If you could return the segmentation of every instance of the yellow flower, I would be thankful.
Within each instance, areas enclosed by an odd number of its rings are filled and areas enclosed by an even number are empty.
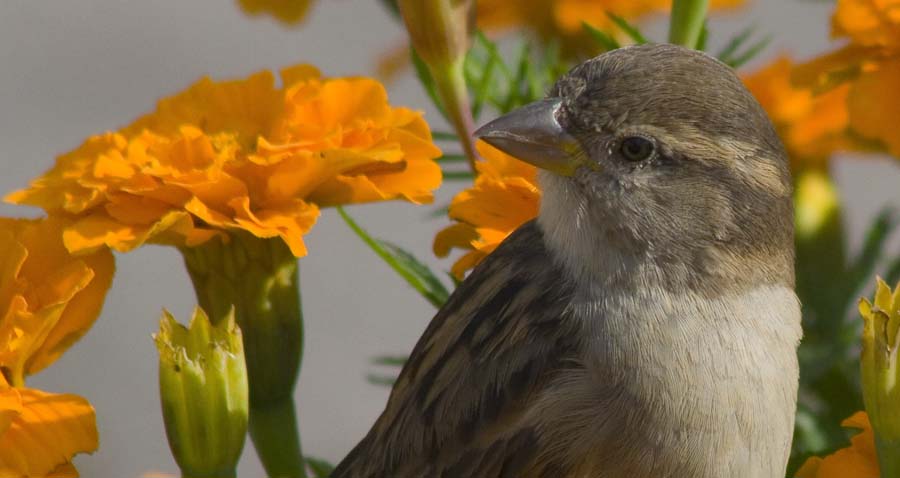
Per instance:
[[[795,478],[878,478],[880,474],[875,448],[874,434],[865,412],[860,411],[842,422],[842,426],[861,430],[858,434],[851,438],[851,445],[823,458],[819,457],[813,457],[807,460],[797,473]]]
[[[454,247],[469,250],[452,267],[451,272],[461,280],[466,271],[474,267],[520,225],[537,216],[540,196],[541,194],[536,181],[536,169],[480,141],[476,147],[484,160],[477,165],[479,174],[473,186],[457,194],[452,201],[449,211],[450,218],[458,222],[442,230],[436,235],[433,246],[434,253],[440,257],[446,257]]]
[[[301,23],[305,18],[313,0],[238,0],[240,8],[247,14],[253,16],[263,14],[267,14],[272,16],[284,25],[293,25]]]
[[[848,120],[850,128],[861,136],[879,142],[893,155],[900,156],[900,131],[895,126],[900,108],[900,89],[896,88],[900,81],[900,0],[839,0],[832,18],[832,34],[836,37],[847,37],[851,41],[845,47],[817,58],[800,67],[794,76],[797,82],[825,90],[840,84],[849,84],[847,96]]]
[[[763,68],[744,77],[744,82],[770,116],[787,149],[795,171],[811,166],[820,166],[837,150],[850,148],[850,140],[846,133],[849,122],[847,104],[849,85],[844,84],[821,94],[814,94],[811,89],[793,85],[790,80],[794,66],[789,58],[782,56]]]
[[[0,218],[0,248],[3,252],[3,258],[0,262],[0,368],[10,384],[17,387],[23,386],[25,376],[38,372],[54,361],[89,329],[99,314],[114,271],[114,260],[108,249],[77,257],[71,256],[63,246],[61,239],[64,222],[56,218],[34,220]]]
[[[175,96],[161,100],[154,111],[121,130],[91,137],[79,148],[57,158],[56,165],[25,189],[6,196],[9,202],[40,206],[52,214],[65,214],[74,220],[64,233],[65,246],[72,252],[94,250],[104,246],[126,252],[147,242],[196,247],[227,230],[245,230],[260,238],[281,237],[297,258],[307,254],[301,237],[311,229],[320,213],[318,207],[402,198],[415,203],[429,202],[441,180],[440,167],[432,160],[440,154],[420,113],[389,105],[383,85],[369,78],[324,79],[314,67],[302,65],[282,71],[283,88],[276,87],[274,76],[266,70],[241,80],[217,82],[205,78]]]
[[[78,476],[70,461],[73,454],[94,451],[97,447],[97,433],[93,408],[82,398],[71,395],[55,395],[23,387],[25,376],[39,371],[55,360],[89,328],[98,316],[113,275],[114,265],[112,254],[106,249],[78,257],[71,256],[62,245],[63,220],[57,218],[34,220],[0,218],[0,250],[4,251],[0,265],[0,478]]]
[[[64,478],[77,477],[78,473],[70,461],[72,456],[78,453],[91,453],[97,449],[98,439],[94,410],[82,397],[66,394],[49,394],[35,389],[10,387],[0,374],[0,478]]]
[[[479,27],[488,30],[498,30],[514,28],[527,28],[545,39],[552,38],[561,38],[567,41],[585,40],[582,29],[583,21],[603,30],[613,26],[606,12],[613,13],[630,21],[640,19],[650,14],[667,12],[671,7],[672,0],[479,0],[477,7]],[[744,0],[713,0],[710,4],[714,7],[733,7],[742,4]]]

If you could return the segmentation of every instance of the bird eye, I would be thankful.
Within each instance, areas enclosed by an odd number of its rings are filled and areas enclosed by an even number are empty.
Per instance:
[[[642,161],[648,159],[653,155],[655,148],[653,142],[641,136],[631,136],[623,139],[620,146],[620,151],[623,157],[630,161]]]

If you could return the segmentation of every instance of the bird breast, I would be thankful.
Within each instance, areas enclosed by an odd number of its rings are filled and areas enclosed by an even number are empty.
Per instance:
[[[713,298],[692,294],[673,295],[661,290],[582,291],[574,302],[572,311],[583,323],[586,340],[582,366],[568,376],[563,376],[535,412],[543,414],[541,419],[554,422],[557,446],[549,453],[568,453],[581,459],[576,476],[605,477],[709,477],[734,476],[767,478],[783,476],[790,448],[798,382],[796,348],[801,334],[799,304],[793,291],[785,286],[764,286],[751,291]]]

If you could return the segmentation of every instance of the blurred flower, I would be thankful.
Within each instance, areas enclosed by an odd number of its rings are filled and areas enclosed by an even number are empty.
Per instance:
[[[301,237],[311,229],[320,213],[317,207],[401,198],[416,203],[429,202],[441,179],[440,167],[432,160],[440,154],[420,113],[389,105],[383,85],[368,78],[323,79],[315,68],[303,64],[282,71],[283,88],[276,88],[274,76],[266,70],[242,80],[215,82],[205,77],[183,92],[159,102],[155,111],[121,130],[91,137],[76,150],[59,157],[53,168],[32,182],[30,188],[7,195],[8,202],[40,206],[52,214],[65,214],[75,221],[64,233],[65,246],[71,251],[89,251],[105,246],[126,252],[147,242],[193,247],[229,230],[245,230],[260,238],[281,237],[297,257],[307,254]]]
[[[93,407],[81,397],[67,394],[51,394],[30,388],[11,387],[0,374],[0,476],[7,478],[67,478],[79,476],[70,460],[76,453],[91,453],[97,449],[98,438]]]
[[[811,89],[793,85],[790,80],[794,65],[789,58],[782,56],[763,68],[744,77],[744,82],[770,116],[788,151],[792,167],[796,171],[809,167],[824,166],[825,161],[837,150],[850,148],[851,140],[847,134],[848,122],[847,100],[849,85],[842,85],[821,94],[814,94]]]
[[[900,0],[839,0],[832,18],[832,35],[837,38],[848,38],[851,42],[839,50],[823,55],[801,66],[794,74],[795,82],[821,90],[827,90],[839,85],[848,84],[847,102],[849,127],[856,133],[866,138],[878,141],[894,156],[900,156],[900,130],[894,126],[900,109],[900,89],[896,88],[900,81]]]
[[[188,328],[180,325],[168,311],[163,312],[159,332],[153,336],[159,353],[159,381],[163,415],[169,444],[173,455],[184,476],[235,477],[235,468],[240,457],[246,437],[249,405],[247,376],[240,328],[236,326],[233,312],[214,326],[204,311],[198,307],[194,312]]]
[[[38,372],[54,361],[87,331],[98,316],[112,279],[114,264],[112,254],[106,249],[87,255],[73,258],[64,248],[61,238],[64,223],[58,218],[35,220],[0,218],[0,250],[4,251],[0,266],[0,393],[0,477],[69,477],[78,475],[70,461],[74,454],[94,451],[97,447],[97,433],[93,408],[82,398],[72,395],[55,395],[24,387],[25,376]]]
[[[866,413],[861,411],[843,421],[842,426],[849,428],[859,429],[860,432],[851,438],[851,445],[823,458],[819,457],[810,457],[796,473],[796,478],[876,478],[880,476],[878,464],[876,457],[874,435]]]
[[[99,314],[114,271],[114,261],[111,253],[105,249],[86,255],[75,257],[69,254],[63,246],[61,238],[65,222],[55,218],[35,220],[0,218],[0,248],[3,252],[3,259],[0,263],[0,362],[0,370],[12,386],[19,387],[24,385],[25,376],[38,372],[54,361],[89,329]]]
[[[900,352],[900,282],[893,290],[879,278],[873,303],[864,298],[859,301],[859,310],[864,322],[862,336],[861,373],[864,403],[875,433],[877,450],[881,469],[885,471],[885,476],[896,476],[900,471],[900,386],[900,364],[897,359]]]
[[[650,14],[667,12],[671,7],[672,0],[478,0],[478,28],[492,31],[516,28],[530,30],[543,39],[555,38],[570,42],[578,42],[584,40],[582,24],[587,23],[602,30],[610,29],[613,25],[606,12],[610,12],[627,20],[639,20]],[[711,0],[711,6],[715,8],[734,7],[743,4],[745,0]]]
[[[449,217],[458,222],[442,230],[436,235],[433,246],[434,253],[441,258],[447,256],[453,247],[468,250],[452,267],[451,271],[458,279],[462,279],[466,271],[474,267],[519,226],[537,216],[540,196],[540,192],[536,179],[536,169],[482,142],[477,142],[477,148],[484,160],[477,165],[479,174],[473,186],[456,195],[450,204]]]
[[[283,24],[288,25],[295,25],[301,23],[305,18],[312,3],[312,0],[238,0],[240,8],[247,14],[253,16],[264,14],[270,15]]]

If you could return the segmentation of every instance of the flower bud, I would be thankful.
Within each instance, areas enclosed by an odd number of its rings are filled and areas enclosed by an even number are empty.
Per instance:
[[[399,7],[415,50],[427,65],[442,64],[447,65],[455,62],[467,52],[475,18],[474,0],[399,0]]]
[[[191,477],[234,477],[236,466],[242,451],[247,431],[249,407],[249,395],[241,332],[235,323],[233,313],[214,326],[204,311],[197,307],[188,328],[178,323],[169,312],[164,311],[160,324],[160,331],[154,337],[159,353],[159,379],[163,416],[170,448],[184,476]]]
[[[464,62],[475,20],[475,7],[474,0],[399,0],[398,4],[409,34],[414,50],[428,68],[443,106],[444,113],[458,135],[472,171],[476,172],[477,155],[472,137],[473,124],[464,72]]]
[[[862,338],[861,372],[865,407],[875,433],[875,439],[882,476],[900,476],[900,365],[898,365],[898,349],[900,349],[900,282],[892,292],[888,285],[879,278],[873,304],[866,299],[860,299],[859,310],[864,322]]]

